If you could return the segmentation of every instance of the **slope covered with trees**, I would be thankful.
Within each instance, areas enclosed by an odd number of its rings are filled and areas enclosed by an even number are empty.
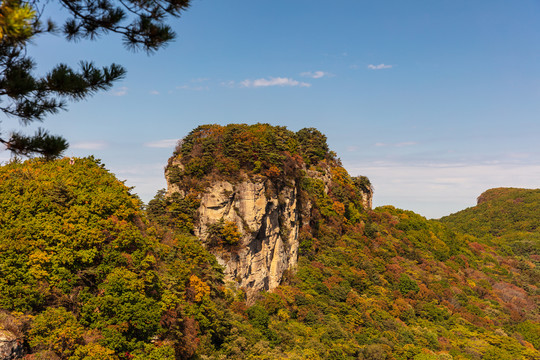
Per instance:
[[[538,358],[538,300],[537,277],[515,277],[522,272],[517,259],[503,255],[494,248],[478,242],[473,237],[453,232],[444,226],[408,211],[385,207],[363,215],[363,221],[355,226],[346,226],[340,230],[323,224],[315,234],[304,238],[298,271],[287,282],[246,311],[250,323],[261,331],[259,337],[247,336],[236,338],[234,342],[252,341],[254,345],[242,347],[243,351],[250,352],[261,342],[272,349],[270,355],[261,351],[261,358],[368,359],[532,359]],[[226,357],[242,358],[243,352],[229,352]]]
[[[495,188],[482,193],[478,198],[478,205],[459,212],[442,218],[441,221],[455,228],[479,237],[503,236],[513,232],[530,233],[540,233],[540,218],[538,215],[540,212],[540,189],[500,188]]]
[[[329,150],[324,136],[313,128],[293,133],[284,128],[259,125],[205,125],[194,130],[180,143],[169,163],[170,180],[185,196],[157,197],[149,209],[152,216],[159,215],[172,227],[189,229],[184,220],[196,217],[197,194],[215,180],[239,181],[242,176],[264,176],[278,182],[293,178],[298,182],[301,202],[311,204],[308,220],[301,223],[299,265],[296,272],[290,273],[280,287],[265,295],[249,308],[242,302],[233,302],[230,306],[239,317],[234,322],[233,331],[222,346],[213,350],[211,358],[254,358],[373,359],[533,359],[539,356],[538,336],[539,302],[536,278],[521,271],[519,258],[477,238],[410,212],[388,207],[370,210],[360,206],[358,190],[370,187],[368,179],[350,177]],[[329,169],[326,180],[304,176],[306,171]]]
[[[495,188],[487,191],[479,196],[477,206],[469,208],[441,219],[441,222],[456,230],[476,236],[483,242],[497,248],[501,253],[510,254],[520,261],[520,267],[523,271],[521,275],[530,274],[533,278],[540,279],[540,237],[540,189],[500,188]]]
[[[328,168],[328,179],[298,181],[298,193],[311,204],[299,234],[300,250],[297,269],[286,274],[279,288],[261,294],[253,304],[247,305],[243,291],[223,282],[223,272],[213,256],[190,234],[198,195],[169,198],[161,191],[145,212],[139,200],[95,159],[14,162],[0,167],[0,309],[0,331],[7,330],[19,336],[29,359],[356,359],[434,360],[443,359],[540,359],[540,324],[537,256],[521,253],[513,241],[534,244],[536,230],[512,220],[496,232],[469,232],[468,222],[453,216],[438,222],[390,206],[369,210],[361,206],[357,191],[368,181],[350,177],[327,147],[324,136],[313,129],[307,134],[321,140],[314,143],[299,141],[299,135],[281,127],[236,125],[227,127],[205,126],[194,130],[177,149],[174,160],[185,168],[176,174],[176,184],[182,189],[203,191],[207,182],[239,176],[260,176],[283,182],[292,174]],[[486,196],[477,209],[511,202],[521,217],[533,219],[538,200],[522,193],[519,198],[514,195]],[[264,146],[278,138],[284,140],[274,148]],[[497,226],[496,212],[485,216]],[[298,165],[286,167],[289,157]],[[466,215],[471,219],[485,215]]]
[[[197,178],[201,179],[213,175],[217,177],[236,178],[243,174],[259,174],[274,178],[288,176],[294,176],[295,171],[301,170],[303,164],[308,166],[317,164],[322,161],[330,163],[336,163],[336,154],[330,151],[326,142],[326,136],[313,128],[305,128],[295,133],[282,126],[272,126],[268,124],[257,124],[253,125],[239,124],[230,124],[225,126],[215,125],[202,125],[190,132],[178,145],[170,161],[180,161],[183,166],[183,171],[175,175],[175,181],[181,183],[192,178]]]
[[[22,163],[14,162],[0,167],[0,309],[0,328],[17,334],[29,353],[27,359],[169,359],[190,357],[197,345],[194,333],[208,334],[208,342],[217,341],[223,336],[223,313],[213,301],[224,290],[218,287],[220,275],[214,259],[190,236],[176,236],[148,224],[138,199],[129,193],[129,189],[93,158],[71,160],[66,159],[49,162],[37,159]]]

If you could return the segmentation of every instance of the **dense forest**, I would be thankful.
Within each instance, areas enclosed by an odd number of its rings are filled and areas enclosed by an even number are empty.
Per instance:
[[[388,206],[372,209],[363,207],[358,195],[370,185],[364,177],[351,177],[328,148],[325,136],[313,128],[294,133],[281,126],[260,125],[206,125],[193,130],[178,146],[168,166],[169,176],[179,191],[172,195],[162,191],[146,206],[95,158],[15,161],[0,166],[0,335],[7,331],[17,337],[18,354],[28,360],[49,359],[91,360],[150,359],[325,359],[415,360],[480,359],[495,360],[540,359],[540,273],[539,190],[493,189],[481,195],[477,206],[438,220],[429,220],[415,213]],[[244,177],[263,177],[279,183],[296,178],[300,194],[312,204],[308,220],[301,225],[298,267],[287,273],[279,287],[260,296],[248,305],[243,290],[223,281],[223,268],[192,233],[200,194],[215,179],[234,181]],[[234,231],[223,226],[218,232],[222,242],[233,244]],[[331,174],[328,185],[305,174],[324,170]],[[171,170],[173,162],[180,163],[183,170]]]

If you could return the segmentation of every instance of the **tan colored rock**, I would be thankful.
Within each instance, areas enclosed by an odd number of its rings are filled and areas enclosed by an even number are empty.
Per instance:
[[[0,360],[9,360],[21,358],[23,352],[22,341],[19,340],[16,335],[9,331],[0,329]]]
[[[181,162],[179,158],[174,157],[169,160],[169,165],[166,167],[165,172],[165,176],[167,184],[167,190],[165,196],[168,197],[172,195],[174,193],[180,193],[182,197],[186,195],[185,194],[183,190],[181,190],[177,184],[170,181],[170,169],[176,168],[177,169],[181,171],[185,170],[184,169],[184,165]]]
[[[279,285],[284,272],[289,269],[294,269],[297,263],[299,220],[295,183],[276,189],[269,180],[251,179],[235,184],[223,181],[216,182],[205,192],[201,199],[195,233],[203,242],[208,244],[209,238],[208,227],[222,220],[235,223],[241,234],[241,239],[234,249],[214,247],[210,248],[220,264],[225,267],[226,280],[235,282],[246,291],[249,303],[260,290],[271,290]]]
[[[216,258],[224,268],[225,280],[233,283],[246,291],[248,304],[252,302],[260,291],[273,289],[280,285],[284,273],[288,270],[294,271],[297,265],[299,244],[298,238],[300,227],[310,223],[312,204],[309,196],[299,196],[297,180],[291,179],[272,180],[266,176],[242,173],[237,176],[242,180],[228,181],[216,177],[205,183],[210,184],[204,191],[196,190],[200,203],[194,223],[194,233]],[[176,192],[183,198],[190,190],[170,178],[176,171],[183,172],[184,168],[179,157],[172,157],[165,172],[168,186],[166,197],[172,196]],[[329,192],[332,185],[332,165],[320,161],[317,167],[308,168],[304,165],[301,169],[306,177],[323,181],[325,192]],[[216,242],[213,232],[217,224],[231,224],[235,224],[240,234],[240,240],[233,245]],[[372,209],[372,187],[363,185],[359,190],[364,209]]]
[[[373,190],[370,186],[369,189],[366,191],[361,191],[362,199],[362,205],[365,210],[371,210],[372,208]]]

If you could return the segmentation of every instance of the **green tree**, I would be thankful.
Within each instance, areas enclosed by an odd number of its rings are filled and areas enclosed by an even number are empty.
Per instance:
[[[29,341],[32,347],[37,350],[49,350],[64,356],[70,355],[76,344],[82,341],[83,332],[83,328],[77,321],[74,315],[62,307],[57,308],[49,307],[35,318],[29,333]]]
[[[316,164],[320,160],[324,159],[327,154],[329,150],[328,146],[326,142],[326,136],[321,133],[321,132],[314,128],[303,128],[296,133],[297,137],[302,149],[302,154],[307,164]]]
[[[99,91],[109,89],[118,80],[125,76],[125,68],[116,64],[101,68],[96,67],[92,62],[81,61],[79,69],[74,69],[65,64],[59,64],[42,76],[33,74],[36,64],[27,54],[27,45],[41,34],[55,32],[59,25],[49,19],[45,26],[40,19],[48,2],[44,0],[5,0],[0,4],[0,110],[6,115],[18,118],[23,125],[42,120],[48,115],[66,109],[67,102],[85,99]],[[189,6],[190,0],[150,0],[146,1],[132,0],[59,0],[60,5],[69,13],[60,30],[67,40],[94,39],[101,35],[112,33],[121,34],[126,47],[133,50],[141,49],[147,52],[152,52],[164,46],[176,36],[166,22],[169,17],[177,17]],[[20,155],[41,154],[48,158],[58,157],[69,145],[63,137],[50,135],[44,130],[40,129],[33,136],[25,135],[19,132],[0,137],[0,141],[8,150]]]

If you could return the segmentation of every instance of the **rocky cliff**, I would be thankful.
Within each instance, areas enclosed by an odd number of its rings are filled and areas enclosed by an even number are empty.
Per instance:
[[[282,128],[259,124],[250,126],[246,125],[213,126],[198,128],[182,141],[170,160],[166,172],[168,188],[165,196],[176,199],[183,209],[189,203],[192,211],[185,211],[193,219],[188,227],[211,251],[225,270],[226,280],[234,282],[246,291],[248,303],[262,290],[271,290],[278,286],[287,270],[294,271],[298,258],[299,234],[302,227],[309,227],[313,222],[313,211],[320,214],[322,205],[334,212],[334,208],[362,211],[371,207],[372,189],[366,177],[351,178],[328,150],[324,136],[313,129],[309,129],[308,140],[298,138],[296,134]],[[274,147],[268,137],[279,142],[317,144],[310,147],[288,145],[293,149],[279,149],[279,143]],[[249,152],[267,140],[269,148],[248,155],[239,151]],[[245,140],[254,133],[259,138],[258,145]],[[232,139],[227,137],[231,132],[236,136]]]
[[[276,187],[269,179],[247,179],[238,183],[219,181],[211,185],[201,197],[201,204],[198,210],[198,219],[195,229],[195,235],[207,245],[211,245],[212,232],[209,231],[212,225],[221,222],[234,224],[238,230],[239,238],[233,247],[214,247],[213,252],[220,264],[224,266],[228,280],[236,281],[240,287],[245,288],[249,300],[257,291],[272,289],[278,286],[285,270],[295,268],[298,250],[299,213],[296,187],[294,183],[287,186]]]

